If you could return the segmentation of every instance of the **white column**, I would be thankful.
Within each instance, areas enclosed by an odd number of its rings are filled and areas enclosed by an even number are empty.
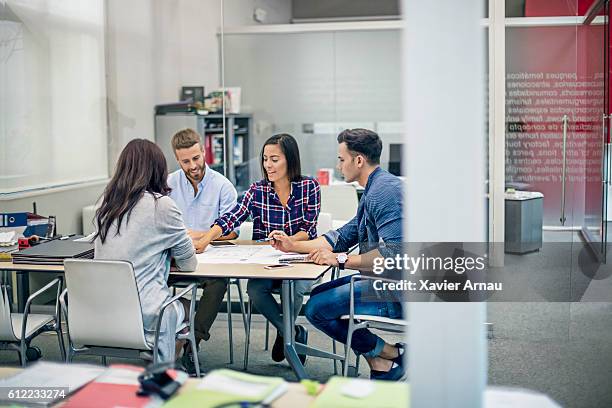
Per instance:
[[[485,28],[481,25],[484,9],[481,0],[450,0],[424,1],[404,0],[404,120],[406,124],[406,170],[407,178],[405,234],[409,242],[484,242],[486,215],[485,208],[485,88],[487,84],[484,72],[485,45],[484,40]],[[486,309],[483,303],[409,303],[409,370],[412,407],[455,407],[477,408],[482,406],[482,397],[486,381],[486,342],[484,324]]]

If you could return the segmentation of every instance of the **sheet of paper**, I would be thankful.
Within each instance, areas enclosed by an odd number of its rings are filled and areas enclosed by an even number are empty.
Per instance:
[[[258,383],[250,382],[216,373],[211,373],[204,378],[198,386],[198,389],[207,390],[231,394],[235,394],[251,398],[259,397],[265,394],[269,387],[269,384],[263,383]]]
[[[0,245],[4,245],[6,246],[13,245],[16,243],[17,239],[15,231],[13,230],[14,231],[0,232]]]
[[[15,231],[10,231],[6,232],[0,232],[0,242],[10,242],[14,241],[15,235],[16,237]]]
[[[92,232],[92,233],[86,236],[76,239],[72,240],[75,242],[91,242],[93,239],[96,233],[97,232]]]
[[[279,263],[279,258],[284,255],[293,254],[295,253],[285,253],[275,249],[268,245],[234,245],[236,246],[209,247],[202,253],[197,255],[198,262],[210,264],[234,264],[238,263],[251,264],[261,264],[266,265]]]
[[[7,388],[42,387],[68,387],[71,392],[87,383],[97,377],[105,371],[107,367],[100,367],[84,364],[68,364],[44,362],[38,362],[14,376],[0,380],[0,388]]]
[[[340,389],[343,395],[354,398],[365,398],[369,396],[375,390],[374,383],[371,381],[363,379],[355,379],[343,385]]]

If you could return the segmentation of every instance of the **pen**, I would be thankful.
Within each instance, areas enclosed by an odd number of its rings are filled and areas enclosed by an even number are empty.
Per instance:
[[[267,242],[272,240],[272,238],[262,238],[264,239],[259,239],[254,242]]]

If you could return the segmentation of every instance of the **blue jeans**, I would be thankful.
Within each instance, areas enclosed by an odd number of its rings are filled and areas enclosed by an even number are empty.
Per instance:
[[[346,276],[339,279],[317,286],[312,292],[309,300],[305,306],[305,314],[308,320],[318,329],[337,341],[346,344],[348,329],[348,321],[339,318],[350,313],[350,276]],[[393,318],[402,318],[402,306],[400,302],[372,301],[361,301],[362,294],[372,295],[372,281],[365,280],[354,282],[355,300],[354,306],[355,314],[362,314]],[[375,357],[381,354],[385,341],[365,328],[354,331],[351,346],[354,351],[367,357]]]

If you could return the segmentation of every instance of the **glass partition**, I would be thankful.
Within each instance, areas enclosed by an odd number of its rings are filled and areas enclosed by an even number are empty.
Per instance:
[[[298,140],[301,155],[302,173],[315,177],[319,169],[334,169],[336,165],[337,147],[336,137],[340,131],[349,128],[363,127],[377,131],[383,140],[382,167],[398,173],[402,138],[400,94],[401,88],[400,29],[365,30],[355,23],[354,29],[340,31],[329,27],[324,31],[310,30],[306,32],[269,31],[235,32],[225,30],[224,35],[224,77],[226,89],[240,88],[241,100],[241,113],[252,114],[252,136],[249,141],[250,182],[261,178],[258,155],[264,141],[273,134],[284,132],[291,134]],[[341,175],[334,170],[335,179],[340,179]]]
[[[107,147],[104,21],[104,4],[101,0],[81,2],[75,0],[59,2],[49,1],[0,1],[0,113],[0,193],[12,193],[100,179],[107,177]]]

